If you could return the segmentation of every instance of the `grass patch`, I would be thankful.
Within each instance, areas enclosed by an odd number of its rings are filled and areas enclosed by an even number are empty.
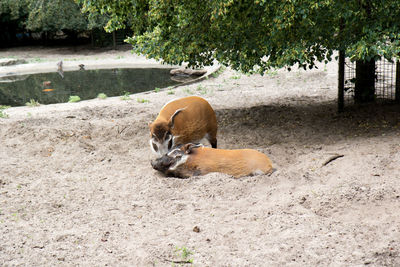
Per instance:
[[[184,247],[176,247],[175,250],[176,255],[180,258],[181,261],[179,262],[184,263],[193,263],[193,259],[191,257],[194,253],[187,248],[188,247],[182,246]]]
[[[31,107],[35,107],[40,106],[40,103],[37,101],[33,99],[30,99],[30,101],[24,104],[27,106]]]
[[[149,103],[150,101],[146,99],[141,98],[137,98],[137,102],[140,103]]]
[[[160,92],[160,88],[158,87],[157,87],[153,90],[157,93]]]
[[[78,96],[70,96],[69,99],[69,101],[67,102],[71,103],[75,103],[81,101],[80,97]]]
[[[106,99],[107,97],[108,96],[104,93],[99,93],[97,97],[97,98],[102,99]]]
[[[124,93],[120,98],[122,100],[131,100],[130,93],[126,91]]]
[[[171,89],[167,91],[167,94],[169,95],[173,95],[176,93]]]
[[[221,66],[218,70],[213,73],[212,72],[212,77],[215,78],[216,78],[226,70],[226,67],[225,66]]]
[[[63,59],[63,61],[75,61],[82,60],[85,58],[66,58],[68,59]]]
[[[0,118],[7,118],[9,117],[8,114],[4,113],[4,110],[10,108],[10,106],[0,105]]]
[[[199,85],[197,88],[197,91],[201,93],[200,94],[204,95],[208,93],[208,89],[204,86]]]
[[[29,62],[37,63],[44,62],[44,59],[40,58],[34,58],[28,61],[31,61]]]
[[[193,91],[188,88],[184,88],[183,91],[184,92],[187,94],[192,95],[193,95]]]

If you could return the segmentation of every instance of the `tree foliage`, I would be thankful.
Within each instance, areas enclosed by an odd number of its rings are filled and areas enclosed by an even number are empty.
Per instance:
[[[129,40],[135,51],[151,58],[162,59],[167,63],[178,64],[186,61],[192,66],[207,65],[212,63],[215,59],[238,70],[249,72],[255,69],[262,73],[270,68],[298,65],[305,68],[313,68],[317,61],[331,61],[334,50],[343,50],[354,60],[369,60],[384,57],[391,59],[395,57],[399,58],[400,50],[400,1],[396,0],[288,0],[282,1],[272,0],[218,0],[210,1],[188,0],[75,0],[81,3],[84,10],[88,12],[98,12],[109,16],[107,30],[115,30],[129,24],[135,33]]]
[[[23,31],[28,30],[38,32],[48,31],[53,32],[60,30],[78,31],[88,30],[96,28],[103,28],[106,24],[109,18],[106,16],[99,13],[82,14],[81,10],[81,6],[74,2],[74,0],[0,0],[0,29],[3,33],[10,29]],[[15,32],[10,33],[15,35]]]
[[[1,42],[5,42],[2,40],[16,40],[16,33],[24,29],[26,19],[28,15],[27,2],[29,0],[0,0],[0,44],[0,48],[3,44]]]
[[[0,0],[0,23],[4,23],[12,21],[17,21],[21,22],[21,18],[22,18],[28,14],[27,5],[27,1],[29,0]]]
[[[87,26],[87,23],[86,19],[80,11],[79,6],[72,0],[30,0],[29,7],[29,15],[26,26],[27,26],[27,29],[34,31],[46,31],[69,30],[86,30]]]

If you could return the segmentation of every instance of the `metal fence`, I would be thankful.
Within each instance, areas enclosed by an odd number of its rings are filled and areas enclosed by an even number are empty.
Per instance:
[[[391,62],[385,59],[380,60],[375,62],[375,102],[380,103],[385,103],[400,102],[400,62],[398,61]],[[342,52],[339,55],[339,64],[338,105],[339,111],[342,111],[345,106],[353,105],[355,103],[354,98],[356,75],[356,62],[351,62],[347,57],[346,59]]]

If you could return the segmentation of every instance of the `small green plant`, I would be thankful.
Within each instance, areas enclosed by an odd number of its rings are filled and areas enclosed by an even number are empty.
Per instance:
[[[30,61],[33,62],[38,63],[43,61],[43,59],[41,58],[35,58]]]
[[[169,95],[172,95],[176,93],[171,89],[167,91],[168,96]]]
[[[120,98],[122,100],[131,100],[130,93],[126,91],[124,93]]]
[[[24,105],[31,107],[35,107],[40,106],[40,103],[37,101],[33,99],[29,99],[31,100]]]
[[[149,103],[150,101],[146,99],[141,98],[137,98],[137,102],[140,103]]]
[[[158,87],[157,87],[153,90],[157,93],[160,92],[160,88]]]
[[[18,213],[14,213],[10,214],[12,215],[14,221],[18,221],[19,220]]]
[[[199,93],[203,95],[204,95],[208,93],[208,89],[204,86],[199,85],[197,88],[197,91],[201,92]]]
[[[190,95],[194,94],[193,93],[192,90],[191,90],[188,88],[184,88],[183,91],[184,92]]]
[[[226,67],[225,66],[221,66],[218,70],[213,73],[212,72],[212,77],[215,78],[216,78],[225,71]]]
[[[230,78],[236,80],[241,78],[241,76],[239,75],[233,75],[235,76],[231,76]]]
[[[32,117],[32,113],[28,112],[27,115],[30,119]]]
[[[108,96],[104,93],[99,93],[97,97],[97,98],[102,99],[106,99],[107,97]]]
[[[69,101],[67,102],[72,103],[79,102],[81,100],[79,96],[70,96],[69,99]]]
[[[191,257],[194,253],[187,248],[183,246],[184,247],[176,247],[175,251],[178,257],[180,257],[181,261],[179,262],[184,263],[193,263],[193,259]]]
[[[10,108],[10,106],[0,105],[0,118],[7,118],[9,117],[8,114],[4,113],[4,110]]]

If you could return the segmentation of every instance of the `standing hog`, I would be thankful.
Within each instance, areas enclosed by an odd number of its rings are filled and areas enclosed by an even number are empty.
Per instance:
[[[191,142],[197,142],[204,138],[208,140],[213,148],[217,148],[217,122],[215,112],[207,101],[200,97],[194,96],[182,98],[169,102],[162,108],[154,122],[149,124],[151,140],[150,141],[150,146],[153,152],[159,156],[163,156],[174,147]]]

